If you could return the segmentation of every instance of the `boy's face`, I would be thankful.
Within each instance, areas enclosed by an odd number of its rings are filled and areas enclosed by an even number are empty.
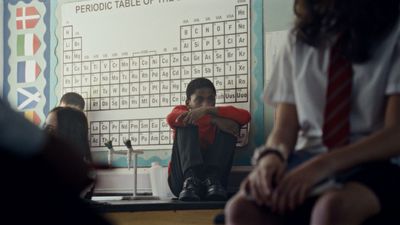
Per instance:
[[[199,88],[201,89],[196,89],[194,93],[190,96],[190,99],[186,100],[186,104],[190,109],[194,109],[202,107],[209,106],[207,107],[215,106],[215,98],[216,98],[215,94],[212,89],[208,88]]]

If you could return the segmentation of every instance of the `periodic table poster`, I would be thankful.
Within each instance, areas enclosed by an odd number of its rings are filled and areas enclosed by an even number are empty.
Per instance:
[[[173,141],[173,133],[166,122],[165,118],[175,105],[185,104],[186,96],[185,92],[187,84],[194,78],[205,77],[213,82],[217,90],[217,105],[229,104],[252,111],[251,104],[254,92],[252,84],[257,79],[254,68],[256,57],[253,52],[252,43],[254,33],[252,0],[105,0],[69,1],[59,1],[56,16],[58,20],[57,32],[58,44],[57,51],[58,63],[57,68],[58,82],[56,86],[58,99],[64,93],[73,91],[81,94],[86,99],[86,110],[89,121],[90,143],[93,152],[106,150],[103,143],[111,139],[116,149],[125,149],[124,140],[130,139],[135,149],[145,150],[147,157],[156,155],[159,159],[169,155]],[[246,146],[249,140],[250,126],[246,126],[242,128],[238,146]]]

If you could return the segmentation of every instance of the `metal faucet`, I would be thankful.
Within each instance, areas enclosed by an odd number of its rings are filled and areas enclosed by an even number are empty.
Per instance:
[[[142,154],[145,152],[141,150],[134,150],[132,147],[130,139],[128,139],[124,141],[125,146],[128,148],[127,153],[128,151],[127,155],[128,161],[131,162],[132,154],[133,152],[134,156],[134,190],[133,195],[134,197],[137,196],[137,164],[138,154]],[[128,169],[130,169],[130,163],[128,163]]]
[[[112,141],[110,140],[104,143],[108,150],[108,163],[111,167],[112,163],[114,154],[119,155],[126,155],[127,157],[127,163],[129,171],[132,166],[132,153],[136,156],[138,155],[136,154],[141,154],[145,153],[141,150],[133,150],[131,143],[131,141],[129,140],[124,141],[124,143],[128,149],[129,150],[116,150],[113,148]],[[136,169],[136,165],[135,163],[135,167]],[[136,159],[135,162],[136,164]]]
[[[130,170],[132,161],[132,153],[134,156],[134,165],[133,163],[134,171],[134,185],[133,198],[137,197],[137,164],[138,154],[142,154],[145,152],[141,150],[135,150],[132,148],[131,141],[128,139],[124,141],[124,143],[127,148],[127,150],[116,150],[114,149],[112,144],[112,140],[110,140],[104,143],[108,150],[108,163],[111,167],[112,163],[114,154],[121,155],[125,155],[127,156],[127,160],[128,170]]]

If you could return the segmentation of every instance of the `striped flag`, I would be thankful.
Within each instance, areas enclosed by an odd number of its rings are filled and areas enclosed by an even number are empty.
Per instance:
[[[31,33],[27,33],[29,34],[22,34],[17,36],[17,56],[32,56],[36,53],[40,46],[40,41],[36,35]]]
[[[35,111],[27,111],[23,113],[25,114],[24,115],[26,119],[27,119],[36,125],[40,125],[41,121],[40,117],[38,115]]]
[[[24,88],[18,88],[17,91],[17,109],[19,110],[32,109],[36,107],[40,100],[40,93],[36,87],[28,87]]]
[[[34,82],[40,74],[41,70],[40,66],[37,64],[35,60],[28,60],[26,61],[18,62],[17,67],[17,82],[20,83]]]
[[[40,14],[39,13],[35,7],[31,6],[32,7],[20,7],[16,9],[16,24],[17,30],[28,29],[34,28],[37,24],[40,18]]]

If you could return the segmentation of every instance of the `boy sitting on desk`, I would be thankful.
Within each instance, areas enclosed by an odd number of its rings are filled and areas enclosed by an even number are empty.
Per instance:
[[[226,200],[227,196],[226,189],[227,183],[227,179],[231,169],[234,150],[239,134],[240,126],[247,124],[250,120],[250,113],[243,109],[236,108],[232,106],[215,106],[216,94],[216,90],[212,82],[205,78],[196,78],[189,83],[186,90],[186,105],[180,105],[175,107],[167,117],[167,122],[174,131],[174,141],[169,171],[168,182],[173,194],[183,201],[194,201],[202,199],[209,200]]]

